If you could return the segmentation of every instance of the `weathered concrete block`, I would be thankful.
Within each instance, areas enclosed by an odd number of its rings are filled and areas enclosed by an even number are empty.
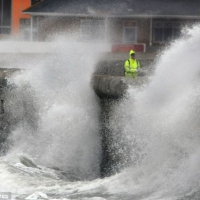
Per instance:
[[[119,98],[126,94],[127,89],[129,86],[136,87],[137,87],[143,84],[148,80],[147,77],[143,76],[135,78],[130,77],[118,76],[97,75],[94,75],[92,79],[92,83],[91,83],[97,95],[101,98]]]

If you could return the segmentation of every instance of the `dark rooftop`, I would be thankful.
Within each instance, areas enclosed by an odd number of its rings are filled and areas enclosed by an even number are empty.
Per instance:
[[[200,18],[200,0],[97,0],[44,0],[39,3],[25,10],[24,13],[35,15],[56,15],[79,16],[91,16],[100,15],[102,16],[107,15],[111,17],[172,17],[181,17]]]

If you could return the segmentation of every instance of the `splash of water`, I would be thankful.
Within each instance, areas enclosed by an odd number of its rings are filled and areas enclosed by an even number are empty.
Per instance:
[[[199,182],[200,174],[198,169],[200,166],[199,158],[200,148],[200,127],[199,123],[200,109],[200,89],[199,85],[200,75],[200,65],[199,61],[200,45],[200,28],[199,25],[194,27],[182,38],[172,43],[162,54],[157,61],[155,73],[151,78],[151,82],[142,89],[136,89],[130,88],[125,99],[124,99],[115,107],[110,119],[108,126],[112,133],[113,142],[112,147],[115,151],[119,161],[116,168],[125,169],[123,173],[117,177],[121,182],[126,183],[126,188],[119,184],[122,190],[136,195],[148,194],[150,199],[150,193],[162,192],[163,199],[166,196],[183,196],[191,192],[199,189]]]
[[[12,123],[12,133],[9,139],[11,148],[7,156],[11,158],[21,154],[29,155],[38,164],[54,168],[58,168],[68,173],[72,173],[79,179],[93,179],[99,176],[99,166],[101,150],[99,131],[98,112],[99,114],[98,100],[90,86],[91,76],[93,72],[97,53],[86,45],[75,43],[60,39],[54,42],[53,52],[43,56],[46,58],[23,58],[23,70],[10,80],[12,87],[7,94],[5,107],[9,109],[5,112],[9,113],[9,119]]]
[[[116,156],[120,154],[117,169],[122,170],[118,174],[102,180],[98,179],[90,182],[81,182],[71,183],[55,182],[44,179],[37,181],[35,185],[28,179],[17,179],[22,183],[31,182],[32,186],[26,186],[26,191],[33,191],[36,186],[44,192],[54,192],[62,188],[62,192],[73,198],[97,196],[105,197],[107,195],[108,199],[188,199],[194,199],[194,194],[199,192],[200,166],[199,158],[200,154],[199,142],[200,138],[199,133],[199,75],[200,69],[198,60],[200,39],[200,27],[196,26],[189,31],[187,36],[171,44],[158,59],[155,74],[151,77],[151,82],[142,89],[129,89],[127,96],[115,107],[108,124],[113,139],[111,146],[115,151]],[[39,117],[37,134],[31,132],[30,125],[26,121],[15,130],[12,137],[16,144],[10,153],[25,150],[32,155],[38,154],[43,155],[37,159],[39,163],[47,165],[57,164],[67,170],[80,165],[76,160],[82,160],[83,166],[88,166],[86,162],[75,155],[77,147],[84,149],[86,143],[93,151],[98,139],[93,140],[95,131],[98,124],[95,119],[98,109],[94,100],[93,93],[88,92],[89,96],[76,99],[81,92],[78,87],[91,91],[84,85],[88,85],[87,74],[84,69],[82,79],[81,84],[74,75],[77,68],[70,69],[74,64],[74,54],[67,52],[59,64],[59,71],[57,67],[57,57],[50,58],[49,63],[41,61],[35,69],[29,70],[16,78],[14,82],[23,89],[28,81],[33,91],[30,95],[37,93],[36,97],[40,112],[35,115]],[[84,127],[84,133],[88,133],[87,138],[91,142],[87,143],[80,135],[80,127]],[[93,117],[82,121],[79,116],[87,116],[88,111]],[[69,73],[64,73],[66,68],[63,66],[67,66]],[[75,133],[76,139],[71,135],[71,133]],[[78,117],[78,126],[75,125]],[[83,69],[78,65],[79,71]],[[52,93],[57,89],[58,93]],[[89,123],[93,127],[88,127]],[[72,161],[72,163],[63,161]]]

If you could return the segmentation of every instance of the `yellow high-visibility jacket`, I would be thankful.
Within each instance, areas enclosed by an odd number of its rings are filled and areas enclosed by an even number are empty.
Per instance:
[[[125,71],[125,76],[132,77],[137,77],[137,71],[140,67],[140,65],[139,61],[135,60],[137,59],[132,59],[131,56],[132,51],[130,51],[130,57],[129,59],[125,61],[124,67]]]

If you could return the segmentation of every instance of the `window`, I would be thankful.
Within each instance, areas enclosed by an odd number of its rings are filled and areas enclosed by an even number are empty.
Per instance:
[[[24,40],[30,40],[31,34],[31,29],[30,25],[31,27],[30,23],[31,23],[30,19],[24,18],[26,19],[21,18],[20,21],[20,29],[21,35]],[[39,37],[38,36],[38,31],[39,21],[39,17],[33,17],[32,20],[33,20],[33,24],[32,35],[33,36],[32,40],[34,41],[38,41]]]
[[[157,21],[153,23],[154,38],[154,42],[157,42],[164,43],[177,38],[180,37],[181,30],[180,23],[176,22],[161,21]]]
[[[127,43],[132,42],[132,43],[137,41],[137,33],[136,29],[138,28],[135,27],[124,27],[123,38],[123,42]]]
[[[0,0],[0,34],[9,34],[11,31],[11,0]]]
[[[100,41],[104,40],[105,36],[105,25],[104,20],[81,20],[81,36],[82,40],[87,41]]]
[[[134,20],[127,20],[123,22],[123,42],[126,43],[136,43],[137,41],[137,22]]]

